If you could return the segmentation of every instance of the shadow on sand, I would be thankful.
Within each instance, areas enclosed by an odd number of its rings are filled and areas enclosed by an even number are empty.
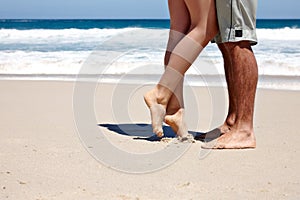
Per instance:
[[[159,141],[162,139],[158,137],[152,132],[152,128],[151,124],[147,124],[139,123],[137,124],[98,124],[98,126],[103,127],[118,134],[129,136],[134,136],[134,138],[132,139],[139,140],[155,141]],[[202,132],[189,131],[189,133],[193,135],[196,140],[204,141],[207,142],[217,138],[221,134],[219,129],[215,129],[206,133]],[[164,137],[173,138],[177,137],[176,136],[176,135],[172,129],[168,126],[163,125],[163,129],[164,133]]]

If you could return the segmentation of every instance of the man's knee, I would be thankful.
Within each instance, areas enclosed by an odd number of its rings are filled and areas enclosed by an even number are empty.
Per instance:
[[[251,44],[249,41],[240,41],[236,42],[227,42],[218,44],[218,46],[221,52],[224,54],[224,53],[231,54],[237,51],[242,50],[248,50],[252,51]]]

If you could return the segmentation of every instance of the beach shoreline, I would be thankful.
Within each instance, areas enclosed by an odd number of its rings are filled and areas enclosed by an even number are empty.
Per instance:
[[[52,81],[0,80],[1,96],[0,100],[2,125],[0,131],[2,138],[0,142],[0,199],[7,199],[157,199],[238,199],[242,198],[251,199],[257,198],[264,199],[296,199],[300,197],[300,173],[299,175],[300,159],[299,130],[298,125],[300,118],[299,108],[300,91],[258,89],[256,101],[254,124],[255,133],[257,138],[257,148],[253,150],[222,150],[212,151],[205,157],[200,160],[201,142],[193,143],[183,155],[175,162],[166,167],[151,173],[139,174],[126,173],[111,169],[95,159],[88,151],[80,139],[76,124],[81,122],[74,120],[74,90],[75,82]],[[141,87],[133,84],[95,84],[94,102],[95,114],[98,124],[118,125],[123,124],[149,124],[149,113],[140,95],[150,86]],[[190,130],[195,131],[205,131],[222,122],[226,114],[227,104],[227,94],[225,88],[210,88],[193,86],[186,89],[186,107]],[[99,127],[107,136],[112,143],[119,148],[132,153],[147,153],[160,150],[166,147],[167,143],[158,141],[140,140],[135,140],[131,137],[103,127]],[[129,118],[119,118],[118,113],[128,112]],[[125,111],[121,111],[124,100],[128,106]],[[216,96],[221,98],[215,102]],[[220,113],[214,117],[212,113]],[[216,107],[221,109],[215,112]]]
[[[98,84],[138,84],[142,82],[146,84],[154,84],[158,82],[161,76],[161,73],[153,74],[130,74],[123,73],[119,74],[0,74],[0,81],[37,81],[72,82],[80,81],[93,82],[98,82]],[[258,89],[276,90],[285,91],[300,91],[300,76],[284,75],[259,75]],[[226,85],[225,74],[187,74],[185,77],[185,82],[183,83],[187,86],[196,87],[227,87]]]

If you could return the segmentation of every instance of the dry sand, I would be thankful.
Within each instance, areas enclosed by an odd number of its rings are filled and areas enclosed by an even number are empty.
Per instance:
[[[204,159],[199,159],[201,142],[193,143],[179,160],[167,167],[152,173],[140,174],[123,173],[109,168],[100,163],[87,152],[79,138],[76,129],[73,112],[73,82],[24,81],[0,81],[1,96],[0,101],[1,110],[0,143],[0,199],[120,199],[124,200],[131,199],[300,199],[300,133],[299,129],[300,117],[300,92],[271,90],[259,90],[257,94],[255,114],[255,129],[257,140],[257,148],[253,150],[217,150],[210,152]],[[128,111],[132,121],[116,120],[115,116],[122,107],[118,107],[119,103],[128,99],[111,96],[116,91],[113,86],[108,84],[97,88],[95,95],[95,108],[98,122],[106,124],[149,123],[149,114],[140,96],[146,88],[135,89],[127,85],[119,86],[118,95],[122,96],[122,92],[133,91],[128,102]],[[187,116],[190,129],[194,131],[206,131],[216,124],[220,123],[226,113],[226,100],[222,99],[216,102],[221,104],[212,103],[209,91],[204,88],[193,88],[197,97],[193,97],[189,91],[186,95],[190,97],[186,102]],[[163,142],[143,140],[136,140],[131,137],[109,130],[104,127],[99,127],[118,148],[131,152],[145,152],[157,151],[165,148],[169,141]],[[212,117],[213,109],[218,108],[219,117]],[[218,89],[220,94],[224,94],[223,89]],[[109,104],[112,98],[115,103]]]

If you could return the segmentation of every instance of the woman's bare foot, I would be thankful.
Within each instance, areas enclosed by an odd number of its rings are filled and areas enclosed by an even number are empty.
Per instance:
[[[194,139],[192,135],[188,133],[188,129],[186,123],[184,119],[184,110],[185,109],[181,108],[179,110],[172,115],[167,115],[165,116],[165,120],[166,124],[168,124],[177,135],[179,140],[183,142],[186,141],[192,142]]]
[[[182,108],[180,108],[177,112],[172,115],[166,115],[165,118],[166,125],[167,123],[178,136],[183,137],[187,135],[188,133],[187,127],[185,122],[184,119],[184,109]]]
[[[163,131],[162,127],[165,115],[166,115],[166,106],[165,106],[162,104],[158,103],[157,97],[157,93],[156,89],[153,89],[145,94],[144,97],[145,102],[149,108],[150,109],[152,128],[153,128],[153,132],[159,137],[163,137],[164,134]]]

